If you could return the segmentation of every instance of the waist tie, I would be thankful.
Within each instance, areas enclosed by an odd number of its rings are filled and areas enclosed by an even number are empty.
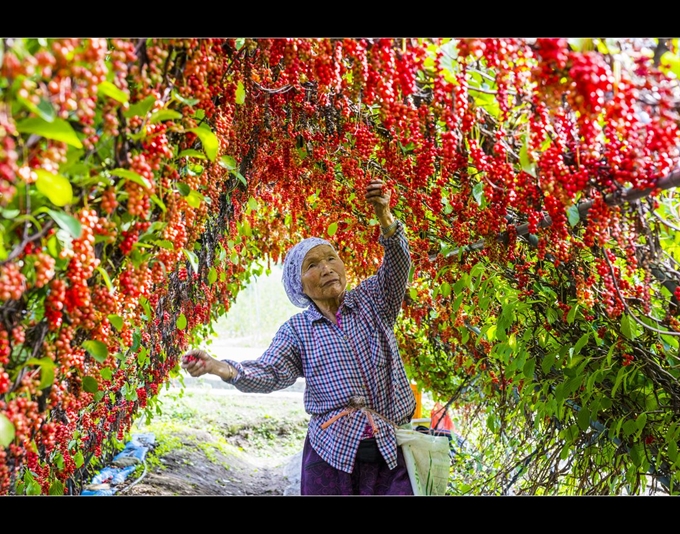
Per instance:
[[[383,416],[377,412],[367,407],[365,399],[363,396],[351,396],[349,400],[347,408],[346,408],[328,420],[321,424],[321,429],[323,430],[339,419],[355,412],[359,411],[364,413],[370,424],[374,435],[377,434],[377,427],[374,420],[373,415],[374,414],[382,418]]]

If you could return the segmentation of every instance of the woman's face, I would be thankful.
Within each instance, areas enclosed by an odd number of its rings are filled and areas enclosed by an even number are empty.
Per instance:
[[[322,244],[312,248],[307,253],[302,264],[301,280],[304,293],[314,301],[336,299],[344,292],[346,285],[346,273],[344,264],[331,246]]]

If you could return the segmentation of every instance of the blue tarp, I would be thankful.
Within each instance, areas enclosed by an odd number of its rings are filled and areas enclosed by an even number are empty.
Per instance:
[[[118,490],[115,486],[122,483],[137,469],[138,465],[143,464],[149,447],[154,444],[155,438],[152,433],[144,433],[140,434],[134,434],[123,450],[113,458],[112,465],[101,470],[98,474],[94,476],[91,483],[82,491],[81,495],[91,495],[106,496],[115,494]]]

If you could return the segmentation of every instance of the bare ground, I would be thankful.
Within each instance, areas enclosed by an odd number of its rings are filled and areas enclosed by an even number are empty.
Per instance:
[[[263,496],[299,495],[299,462],[308,419],[302,404],[302,386],[297,384],[285,391],[266,395],[241,393],[231,386],[210,380],[185,378],[185,389],[173,388],[160,394],[158,398],[161,415],[156,415],[147,421],[141,417],[132,432],[152,433],[155,441],[147,453],[144,466],[139,466],[135,474],[117,487],[115,494],[120,496],[245,495]]]

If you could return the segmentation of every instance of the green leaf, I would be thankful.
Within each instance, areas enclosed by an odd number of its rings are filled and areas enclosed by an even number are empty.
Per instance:
[[[219,158],[218,164],[222,167],[230,171],[238,170],[238,165],[234,157],[226,155]]]
[[[44,195],[54,204],[61,207],[71,203],[73,199],[73,192],[72,187],[68,179],[61,175],[52,173],[43,169],[34,169],[37,176],[36,185],[37,189]]]
[[[590,337],[590,333],[584,333],[579,339],[574,347],[573,354],[574,356],[580,353],[581,349],[586,345]]]
[[[203,195],[194,190],[191,190],[188,195],[186,195],[185,199],[190,206],[194,208],[198,208],[205,199]]]
[[[120,316],[113,314],[109,314],[108,317],[109,322],[113,325],[116,330],[120,332],[122,330],[123,326],[123,320]]]
[[[231,173],[234,174],[244,186],[247,186],[247,182],[245,178],[240,172],[236,171]]]
[[[567,210],[568,221],[572,227],[576,226],[580,221],[580,214],[577,206],[572,204]]]
[[[107,367],[100,369],[100,376],[105,380],[111,380],[113,376],[113,372],[111,368]]]
[[[179,158],[182,157],[193,157],[201,159],[206,159],[206,158],[205,154],[193,149],[187,149],[180,152],[177,157]]]
[[[219,147],[219,143],[218,139],[212,131],[206,126],[189,129],[189,131],[197,135],[207,156],[210,161],[215,161]]]
[[[107,359],[108,355],[108,349],[106,344],[100,341],[96,340],[85,340],[82,345],[85,350],[97,361],[101,363]]]
[[[0,413],[0,447],[5,448],[9,446],[15,437],[15,428],[13,424],[4,414]]]
[[[77,468],[80,468],[84,463],[84,458],[81,451],[78,451],[73,457],[74,462]]]
[[[180,119],[184,116],[182,114],[174,110],[168,109],[161,109],[151,114],[153,115],[149,118],[149,123],[155,123],[164,121],[169,120],[175,120]]]
[[[110,293],[113,293],[114,289],[109,276],[105,269],[103,269],[101,265],[97,265],[96,269],[100,274],[105,283],[106,286]]]
[[[147,189],[151,189],[152,185],[149,180],[144,177],[136,172],[121,168],[117,168],[110,171],[110,174],[121,177],[125,179],[133,182]]]
[[[24,477],[25,481],[26,488],[25,493],[27,495],[42,495],[42,490],[40,484],[34,479],[28,470],[27,470]]]
[[[522,371],[524,376],[528,379],[532,379],[534,378],[535,368],[535,358],[532,357],[527,360],[526,361],[523,367]]]
[[[474,186],[473,191],[473,196],[478,205],[482,206],[483,198],[484,186],[482,182],[479,182]]]
[[[4,233],[0,233],[0,261],[1,261],[5,260],[8,256],[7,251],[4,245]]]
[[[624,336],[629,339],[632,340],[638,337],[639,333],[638,326],[630,316],[624,313],[621,318],[621,330]]]
[[[576,314],[578,310],[579,306],[577,303],[570,308],[570,310],[567,315],[567,323],[571,325],[574,321]]]
[[[335,222],[334,222],[330,224],[327,230],[327,234],[332,237],[336,233],[338,228],[338,224]]]
[[[184,314],[180,314],[176,321],[176,326],[179,330],[183,330],[186,328],[187,324],[187,320]]]
[[[104,81],[99,84],[98,89],[98,94],[101,95],[107,96],[123,104],[127,103],[129,99],[129,94],[115,86],[114,84],[108,81]]]
[[[440,286],[440,294],[441,294],[443,298],[448,298],[448,297],[451,293],[451,284],[445,281]]]
[[[98,390],[98,384],[97,380],[90,376],[85,376],[82,381],[83,391],[90,393],[96,393]]]
[[[245,95],[246,97],[245,89],[243,84],[240,80],[237,85],[237,87],[235,95],[235,103],[241,105],[245,102]]]
[[[678,455],[678,443],[675,441],[670,441],[667,445],[667,453],[671,461],[675,461]]]
[[[182,196],[188,196],[189,194],[192,190],[188,185],[183,182],[178,182],[174,185],[176,185],[177,189]]]
[[[68,122],[59,118],[55,118],[51,123],[39,117],[34,117],[25,119],[16,124],[16,129],[21,133],[25,133],[38,135],[50,139],[63,142],[81,149],[83,146],[76,133]]]
[[[590,425],[590,411],[584,407],[579,410],[577,417],[577,423],[579,427],[582,431],[586,431]]]
[[[156,100],[154,96],[150,95],[144,99],[131,105],[128,110],[123,113],[126,118],[131,118],[137,116],[143,117],[151,110]]]
[[[32,101],[17,94],[17,100],[21,102],[25,107],[38,116],[48,122],[53,122],[56,117],[56,113],[51,103],[43,98],[36,106]]]
[[[174,242],[173,242],[169,240],[158,240],[153,242],[156,245],[167,250],[174,250]]]
[[[555,360],[555,354],[553,353],[549,353],[544,356],[544,357],[541,363],[541,368],[544,374],[548,374],[551,370],[554,364]]]
[[[211,266],[208,276],[208,281],[210,285],[214,284],[216,282],[217,278],[217,272],[215,268]]]
[[[54,371],[56,364],[48,357],[38,359],[36,358],[31,358],[27,360],[26,364],[31,365],[37,365],[40,367],[41,371],[39,388],[42,389],[46,388],[53,384],[54,380]]]
[[[192,268],[195,273],[198,273],[198,258],[195,253],[192,252],[185,249],[182,249],[182,251],[189,261]]]
[[[79,239],[82,234],[82,225],[76,218],[64,212],[59,212],[49,209],[46,211],[58,225],[60,227],[71,235],[75,239]]]
[[[152,316],[152,314],[148,299],[144,297],[141,297],[139,301],[143,308],[147,319],[150,319]]]
[[[618,389],[627,373],[626,367],[621,367],[618,372],[613,386],[611,392],[611,397],[614,398]]]
[[[53,496],[60,495],[64,495],[64,487],[62,482],[58,480],[56,480],[51,483],[48,494]]]
[[[679,343],[676,336],[672,336],[664,334],[661,334],[661,337],[665,344],[669,346],[671,349],[675,349],[676,351],[679,347]]]

